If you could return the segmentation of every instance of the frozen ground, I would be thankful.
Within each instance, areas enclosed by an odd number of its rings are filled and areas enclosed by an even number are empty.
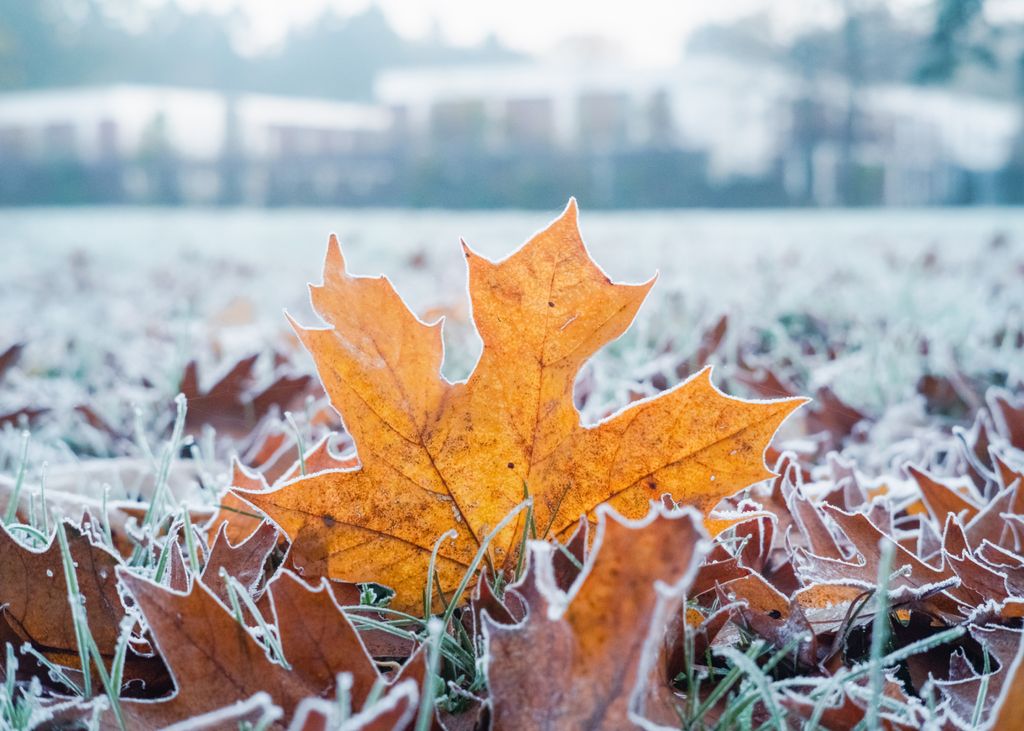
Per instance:
[[[352,273],[387,274],[420,315],[448,315],[448,376],[461,377],[472,364],[476,345],[466,321],[464,267],[458,245],[460,236],[483,254],[498,258],[512,251],[558,212],[324,211],[85,209],[0,211],[0,351],[13,342],[28,343],[18,369],[0,383],[0,415],[32,404],[52,409],[33,446],[53,462],[85,452],[102,455],[107,447],[101,438],[84,439],[68,415],[75,404],[88,403],[114,423],[135,406],[148,415],[165,413],[187,362],[196,357],[209,377],[246,354],[289,347],[283,308],[309,322],[304,283],[317,280],[328,232],[338,232]],[[692,352],[704,329],[723,313],[730,317],[725,345],[710,359],[730,365],[726,354],[757,338],[761,364],[785,364],[808,390],[829,384],[849,403],[877,418],[913,399],[920,375],[963,372],[983,385],[1024,382],[1024,362],[1014,336],[1024,324],[1024,212],[1002,210],[948,210],[820,212],[589,212],[582,200],[581,228],[595,258],[615,280],[642,280],[659,270],[660,280],[630,334],[598,357],[594,413],[620,402],[635,385]],[[20,439],[9,426],[0,437],[0,470],[8,470]],[[817,328],[820,340],[839,345],[830,355],[806,344]],[[301,352],[293,357],[296,369],[312,369]],[[160,419],[142,420],[157,431]]]

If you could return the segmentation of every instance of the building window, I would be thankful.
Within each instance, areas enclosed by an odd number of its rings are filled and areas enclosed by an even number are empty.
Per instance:
[[[100,122],[98,130],[98,145],[100,157],[104,159],[112,159],[118,157],[119,153],[118,146],[118,126],[116,122],[110,119],[106,119]]]
[[[626,141],[628,118],[628,99],[624,93],[589,93],[581,96],[578,101],[580,138],[583,145],[590,147],[613,148],[621,147]]]
[[[507,102],[505,119],[506,123],[506,138],[510,145],[530,147],[548,146],[554,142],[554,112],[552,99],[514,99]]]
[[[44,153],[51,157],[60,158],[74,157],[76,153],[75,127],[70,123],[54,123],[45,126],[43,133]]]
[[[449,145],[472,146],[482,144],[486,122],[483,102],[476,100],[466,100],[464,101],[449,101],[436,103],[431,110],[431,134],[436,143]]]
[[[18,159],[27,156],[27,139],[25,129],[15,126],[7,126],[5,127],[0,127],[0,159]]]

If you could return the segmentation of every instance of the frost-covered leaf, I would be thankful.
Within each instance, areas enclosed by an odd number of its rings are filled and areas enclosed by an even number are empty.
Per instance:
[[[670,712],[657,701],[663,688],[648,688],[669,618],[678,611],[704,550],[698,516],[693,511],[669,513],[657,506],[640,524],[623,520],[607,507],[597,510],[598,526],[591,557],[578,583],[567,596],[552,583],[551,550],[548,544],[531,543],[533,561],[527,579],[531,584],[528,616],[518,625],[509,627],[484,619],[487,642],[487,673],[494,731],[509,729],[621,729],[633,727],[635,717]]]
[[[615,285],[590,258],[578,231],[574,201],[561,217],[508,258],[495,264],[465,248],[474,321],[483,341],[483,353],[467,382],[451,384],[441,377],[442,351],[440,324],[426,325],[412,314],[386,279],[350,276],[335,239],[329,246],[322,285],[311,287],[313,306],[329,326],[324,329],[295,327],[316,361],[320,378],[358,447],[359,469],[329,471],[299,479],[278,490],[243,495],[266,512],[291,537],[293,561],[308,572],[356,581],[381,581],[397,589],[396,607],[410,609],[418,604],[435,540],[451,529],[458,538],[441,543],[435,568],[443,592],[457,584],[484,537],[527,495],[533,497],[533,519],[543,536],[566,537],[582,514],[593,518],[597,506],[605,502],[634,519],[646,514],[648,501],[668,492],[674,500],[708,511],[723,497],[770,475],[762,462],[765,448],[783,419],[803,401],[747,402],[725,396],[713,386],[707,370],[658,397],[638,402],[593,427],[582,425],[571,394],[576,375],[587,358],[626,330],[653,284]],[[489,545],[490,561],[500,569],[513,565],[524,523],[509,526]]]

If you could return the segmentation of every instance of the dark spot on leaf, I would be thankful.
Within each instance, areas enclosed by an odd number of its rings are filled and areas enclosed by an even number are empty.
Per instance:
[[[507,466],[510,469],[514,469],[515,467],[515,466],[514,462],[509,462],[508,461]]]
[[[323,522],[327,528],[333,528],[336,524],[336,520],[331,516],[325,514],[322,518]]]
[[[555,306],[553,302],[552,301],[548,301],[548,307],[553,307]]]
[[[657,489],[657,485],[656,481],[650,479],[647,483],[647,487],[652,490],[653,490]]]

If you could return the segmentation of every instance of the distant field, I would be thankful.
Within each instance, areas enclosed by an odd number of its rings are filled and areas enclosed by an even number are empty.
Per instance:
[[[460,236],[486,256],[504,257],[557,212],[466,212],[390,210],[208,210],[79,208],[0,211],[0,310],[0,343],[28,342],[22,365],[32,377],[19,385],[35,400],[74,399],[86,394],[113,411],[154,396],[125,385],[146,378],[165,399],[172,396],[185,363],[194,356],[213,370],[234,358],[271,347],[285,336],[284,308],[309,322],[304,283],[318,280],[328,232],[338,232],[351,272],[369,275],[385,272],[421,315],[448,314],[448,376],[459,377],[469,371],[477,345],[466,323],[465,272],[458,244]],[[592,212],[582,200],[581,227],[594,256],[613,279],[639,281],[659,271],[660,279],[623,348],[613,346],[598,359],[604,401],[614,405],[629,383],[659,367],[666,352],[687,352],[715,317],[729,314],[731,338],[751,329],[786,329],[794,316],[819,318],[843,333],[846,349],[832,361],[805,360],[807,385],[831,385],[848,401],[877,414],[910,397],[920,374],[959,368],[973,374],[1024,372],[1016,352],[992,346],[994,333],[1024,321],[1024,212],[1012,210]],[[798,338],[772,337],[770,359],[783,360]],[[25,395],[8,387],[0,397],[0,409],[20,407]],[[920,355],[920,339],[930,343],[927,356]],[[114,372],[106,354],[117,353]],[[312,368],[304,353],[296,361]]]

